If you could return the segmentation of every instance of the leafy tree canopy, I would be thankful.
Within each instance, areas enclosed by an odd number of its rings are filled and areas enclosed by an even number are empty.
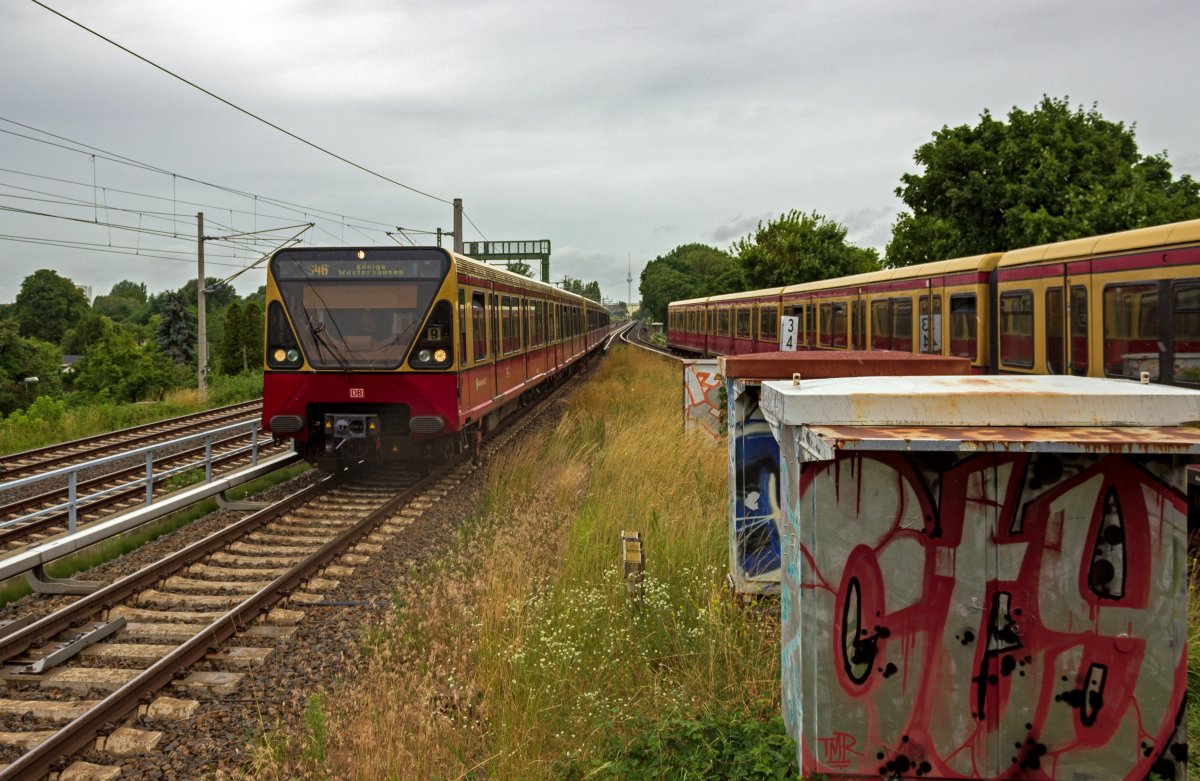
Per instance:
[[[148,295],[145,283],[139,283],[128,280],[122,280],[115,284],[108,295],[116,297],[133,299],[142,304],[146,303]]]
[[[584,296],[599,303],[602,299],[601,292],[598,281],[594,281],[585,283],[581,280],[564,277],[562,288],[568,292]]]
[[[57,344],[61,341],[66,330],[74,325],[89,310],[88,301],[83,292],[70,280],[49,269],[40,269],[24,279],[13,306],[12,316],[18,324],[21,335]]]
[[[846,241],[847,228],[815,212],[807,213],[792,210],[765,224],[759,223],[754,233],[735,242],[733,247],[747,282],[751,288],[783,286],[873,271],[879,268],[878,255],[874,249],[857,247]]]
[[[31,401],[30,394],[54,394],[60,387],[59,368],[61,353],[57,345],[35,339],[22,337],[15,320],[0,321],[0,413],[8,414]],[[38,377],[37,385],[28,385],[23,381],[29,377]]]
[[[700,243],[681,245],[649,262],[640,275],[639,291],[642,303],[641,316],[658,321],[665,320],[667,306],[671,301],[694,298],[718,293],[735,292],[746,289],[741,269],[735,259],[726,252]]]
[[[67,331],[64,335],[62,344],[64,353],[71,355],[82,355],[87,353],[88,349],[102,339],[113,327],[113,321],[100,313],[93,311],[88,313],[72,328]]]
[[[1013,107],[1005,121],[995,119],[986,108],[976,126],[944,127],[915,151],[914,158],[923,171],[904,175],[896,193],[912,211],[899,215],[887,251],[888,264],[899,265],[998,251],[1200,217],[1200,185],[1186,174],[1174,179],[1165,155],[1141,156],[1134,137],[1135,127],[1105,120],[1096,107],[1071,109],[1067,100],[1045,97],[1031,112]]]
[[[87,354],[79,363],[75,379],[75,387],[86,392],[104,394],[117,401],[130,402],[150,398],[157,398],[180,382],[182,369],[177,369],[168,358],[152,346],[140,348],[130,333],[112,328]]]
[[[227,307],[237,296],[236,290],[228,283],[212,277],[206,277],[206,292],[205,296],[206,308],[206,314]],[[191,279],[178,291],[183,294],[188,305],[194,310],[197,305],[197,283],[196,279]]]
[[[506,269],[511,272],[523,275],[530,278],[534,278],[535,274],[533,267],[529,264],[520,260],[514,260],[506,262]]]

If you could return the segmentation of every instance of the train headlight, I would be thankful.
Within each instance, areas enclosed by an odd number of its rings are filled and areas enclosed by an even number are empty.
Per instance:
[[[276,349],[273,354],[274,360],[279,363],[284,363],[287,359],[287,354],[285,350],[281,349]]]
[[[430,361],[432,357],[431,351],[427,349],[423,349],[418,352],[418,360],[423,363],[426,363]]]
[[[293,363],[299,362],[300,356],[299,351],[295,349],[291,349],[286,352],[286,358],[288,362]]]
[[[447,355],[446,351],[442,349],[439,349],[434,352],[433,356],[434,360],[438,363],[444,363],[447,359]]]

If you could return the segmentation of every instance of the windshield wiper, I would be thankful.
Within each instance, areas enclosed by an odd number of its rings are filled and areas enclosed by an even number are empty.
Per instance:
[[[339,365],[343,371],[348,373],[350,369],[349,361],[336,349],[325,333],[325,325],[322,321],[315,324],[308,317],[309,325],[309,329],[313,336],[318,349],[318,352],[324,361],[324,350],[327,349],[330,354]]]

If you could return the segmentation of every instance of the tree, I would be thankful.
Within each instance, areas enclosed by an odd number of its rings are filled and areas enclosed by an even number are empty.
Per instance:
[[[21,337],[15,320],[0,321],[0,413],[7,414],[26,405],[31,399],[31,394],[47,395],[57,392],[60,387],[59,367],[61,352],[56,345],[36,339]],[[38,377],[36,384],[25,384],[25,378]]]
[[[585,283],[581,280],[568,277],[564,277],[562,288],[566,291],[589,298],[599,303],[602,299],[601,293],[598,281],[594,281]]]
[[[535,272],[532,266],[525,262],[520,260],[514,260],[506,262],[506,269],[511,272],[519,274],[530,278],[534,278]]]
[[[223,373],[233,375],[243,370],[245,362],[243,347],[243,317],[240,306],[235,299],[226,310],[225,317],[223,335],[218,348],[218,362]]]
[[[873,271],[879,268],[878,255],[874,249],[856,247],[846,241],[847,228],[815,212],[807,214],[792,210],[765,225],[760,221],[754,233],[735,242],[733,246],[747,284],[752,288],[783,286]]]
[[[667,303],[674,301],[727,292],[739,292],[745,289],[741,270],[735,259],[726,252],[703,244],[692,243],[679,246],[649,262],[640,275],[639,291],[642,299],[642,316],[657,321],[665,320]]]
[[[179,291],[172,291],[165,294],[162,299],[159,313],[160,319],[156,334],[157,344],[162,353],[176,363],[183,365],[192,364],[195,360],[195,350],[197,342],[197,327],[195,317],[189,310],[183,293]]]
[[[113,327],[113,322],[107,317],[94,311],[88,313],[80,320],[76,326],[70,329],[64,334],[62,342],[63,352],[69,355],[81,355],[86,353],[88,349],[102,339]]]
[[[227,307],[237,296],[236,290],[228,283],[212,277],[206,277],[206,291],[205,295],[206,309],[206,314]],[[191,279],[178,291],[183,294],[188,305],[195,309],[197,305],[197,283],[196,279]]]
[[[1173,179],[1165,153],[1143,158],[1134,138],[1135,127],[1105,120],[1096,108],[1071,110],[1067,99],[1044,97],[1031,112],[1014,107],[1003,122],[984,110],[977,126],[944,127],[913,154],[922,171],[903,175],[896,193],[911,210],[899,215],[887,251],[888,264],[899,265],[998,251],[1200,217],[1200,185],[1186,175]]]
[[[245,306],[242,313],[242,343],[247,367],[255,371],[261,370],[263,363],[263,354],[265,337],[262,310],[258,304],[252,301]]]
[[[160,396],[183,380],[182,370],[175,368],[170,359],[153,347],[140,347],[129,333],[112,328],[88,353],[78,364],[74,385],[79,390],[107,395],[114,400],[129,402]]]
[[[57,344],[61,342],[64,333],[86,314],[89,308],[86,296],[71,280],[59,275],[54,270],[40,269],[24,279],[14,302],[12,315],[18,324],[21,335]]]
[[[132,322],[141,318],[146,308],[148,299],[146,285],[128,280],[122,280],[114,285],[109,294],[96,297],[92,304],[92,310],[104,315],[117,322]]]

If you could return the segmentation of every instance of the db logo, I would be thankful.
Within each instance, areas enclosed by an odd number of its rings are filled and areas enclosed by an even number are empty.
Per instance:
[[[365,393],[363,388],[349,388],[349,395],[351,399],[360,399],[365,398]]]

